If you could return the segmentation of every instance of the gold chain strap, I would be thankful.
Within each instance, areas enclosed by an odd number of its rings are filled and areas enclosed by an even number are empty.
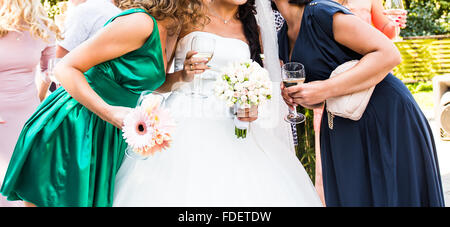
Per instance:
[[[334,115],[332,113],[327,110],[328,118],[328,123],[329,129],[333,130],[334,124],[333,119],[334,121]]]

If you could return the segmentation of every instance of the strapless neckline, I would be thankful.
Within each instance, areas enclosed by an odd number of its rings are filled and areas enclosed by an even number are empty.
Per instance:
[[[242,40],[237,38],[227,37],[223,36],[213,33],[201,31],[193,31],[185,36],[179,40],[180,42],[185,39],[186,39],[198,33],[210,35],[224,39],[233,40],[238,41],[246,45],[247,46],[249,46],[249,44]]]

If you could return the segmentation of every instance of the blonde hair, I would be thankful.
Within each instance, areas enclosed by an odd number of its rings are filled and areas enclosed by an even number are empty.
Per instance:
[[[173,27],[168,29],[174,31],[181,27],[194,27],[203,26],[207,20],[206,13],[206,6],[202,0],[115,0],[121,9],[140,8],[144,9],[150,14],[157,20],[163,20],[167,18],[171,19],[175,22]]]
[[[3,4],[0,9],[0,37],[4,37],[11,31],[19,32],[24,31],[29,31],[33,37],[41,39],[47,42],[51,42],[55,36],[60,39],[60,30],[48,16],[40,0],[1,0]]]

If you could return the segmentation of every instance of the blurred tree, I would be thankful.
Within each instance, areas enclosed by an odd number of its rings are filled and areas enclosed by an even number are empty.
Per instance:
[[[66,0],[41,0],[41,2],[44,6],[45,10],[47,11],[48,15],[50,18],[54,19],[55,15],[59,13],[60,11],[59,6],[58,8],[58,3],[61,2],[68,1]]]
[[[450,34],[450,28],[449,18],[450,0],[429,0],[425,1],[421,0],[404,0],[405,5],[405,9],[409,11],[408,18],[407,28],[402,30],[401,36],[405,37],[412,36],[422,36],[433,35]]]
[[[66,0],[41,0],[41,3],[45,5],[48,4],[50,6],[54,6],[59,2],[68,1]]]

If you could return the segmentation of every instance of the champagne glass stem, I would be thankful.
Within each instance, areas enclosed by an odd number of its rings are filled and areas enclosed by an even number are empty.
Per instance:
[[[194,81],[194,87],[193,89],[196,94],[201,94],[202,90],[202,81],[200,77],[199,79],[199,75],[195,74]]]
[[[293,115],[295,117],[299,116],[298,115],[297,111],[297,107],[295,105],[293,109],[293,111],[290,107],[289,109],[289,113]]]

